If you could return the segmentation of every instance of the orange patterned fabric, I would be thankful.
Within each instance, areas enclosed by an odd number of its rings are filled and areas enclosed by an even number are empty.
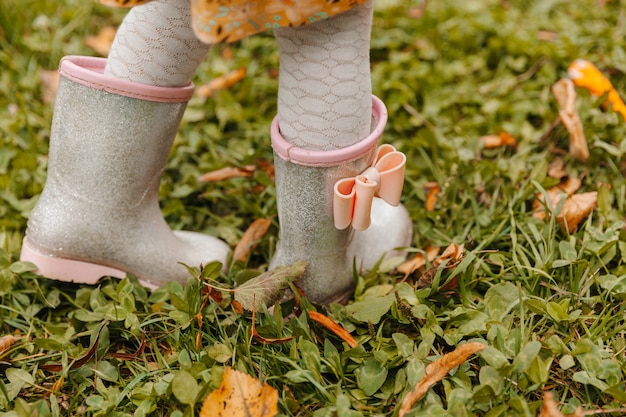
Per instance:
[[[192,27],[197,37],[202,41],[208,44],[237,41],[246,37],[268,29],[291,26],[297,26],[317,21],[343,12],[367,0],[190,0],[192,15]],[[153,0],[99,0],[102,4],[119,7],[130,7],[146,3]]]

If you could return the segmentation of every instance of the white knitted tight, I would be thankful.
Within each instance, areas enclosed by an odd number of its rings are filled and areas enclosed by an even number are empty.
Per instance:
[[[339,15],[305,26],[275,29],[280,55],[280,69],[278,103],[278,116],[282,134],[291,144],[307,149],[330,150],[351,145],[370,134],[371,110],[371,89],[369,59],[369,43],[372,18],[373,0]],[[119,29],[109,55],[105,73],[112,76],[144,84],[175,87],[189,84],[210,46],[198,41],[191,28],[189,0],[156,0],[146,4],[132,8]]]

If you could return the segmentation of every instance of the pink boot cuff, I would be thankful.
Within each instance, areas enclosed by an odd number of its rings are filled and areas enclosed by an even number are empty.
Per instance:
[[[326,151],[310,150],[299,148],[289,143],[282,137],[278,124],[278,117],[275,117],[271,126],[271,138],[272,146],[277,155],[282,159],[300,165],[316,167],[323,167],[334,166],[353,161],[362,157],[375,148],[381,137],[387,121],[387,112],[386,108],[381,100],[374,96],[372,98],[372,114],[375,120],[375,126],[370,135],[353,145],[333,151]]]
[[[106,58],[78,56],[67,56],[62,59],[59,67],[59,71],[62,76],[77,83],[96,89],[106,91],[110,93],[143,100],[167,103],[179,103],[189,101],[193,94],[195,86],[191,83],[183,87],[165,87],[146,85],[116,78],[109,76],[103,74],[106,63]]]

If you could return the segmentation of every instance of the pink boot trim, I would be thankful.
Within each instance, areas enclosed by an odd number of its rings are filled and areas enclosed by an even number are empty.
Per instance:
[[[107,59],[94,57],[76,56],[66,56],[60,61],[59,71],[62,76],[75,82],[96,89],[106,91],[113,94],[149,101],[168,103],[178,103],[190,101],[194,91],[194,86],[192,83],[183,87],[166,87],[147,85],[120,79],[103,74]]]
[[[61,258],[43,254],[31,247],[26,237],[23,242],[21,253],[20,260],[24,262],[31,262],[37,266],[36,273],[44,277],[61,281],[88,284],[94,284],[98,282],[101,277],[109,276],[122,279],[126,277],[126,272],[113,268],[105,266],[71,259]],[[152,284],[142,281],[141,284],[149,289],[157,288]]]
[[[285,140],[281,135],[278,123],[278,117],[275,117],[271,126],[271,140],[273,149],[281,159],[300,165],[315,167],[326,167],[335,166],[354,161],[364,156],[374,148],[376,147],[381,137],[387,121],[387,111],[385,106],[381,100],[374,96],[372,98],[372,114],[375,120],[375,126],[373,131],[365,138],[353,145],[336,150],[328,151],[309,150],[296,147]]]

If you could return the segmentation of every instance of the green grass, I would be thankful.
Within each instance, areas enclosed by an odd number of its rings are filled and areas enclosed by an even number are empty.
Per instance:
[[[591,157],[584,164],[567,155],[567,134],[563,127],[549,128],[559,114],[550,89],[576,57],[590,59],[609,77],[619,91],[626,92],[626,2],[613,0],[602,6],[598,0],[562,1],[432,1],[421,18],[408,18],[402,1],[378,1],[372,44],[373,88],[390,109],[385,139],[408,155],[407,180],[403,200],[415,224],[414,250],[463,242],[469,248],[463,261],[452,269],[438,271],[431,287],[416,289],[387,267],[358,277],[357,293],[347,305],[315,306],[343,324],[361,344],[353,350],[303,315],[283,320],[288,307],[258,313],[257,330],[265,337],[297,336],[285,344],[263,345],[251,338],[251,316],[237,314],[226,304],[209,303],[203,310],[199,281],[192,276],[186,285],[172,284],[149,294],[132,279],[103,281],[97,287],[65,284],[38,278],[28,266],[17,261],[27,217],[44,185],[52,107],[43,103],[39,71],[54,68],[63,54],[94,54],[82,44],[84,36],[121,21],[124,13],[80,0],[4,0],[0,10],[0,335],[15,335],[19,341],[0,357],[0,408],[10,416],[105,415],[197,415],[202,399],[219,385],[224,367],[228,365],[265,379],[278,390],[281,415],[394,416],[405,393],[423,377],[425,366],[463,341],[482,340],[489,348],[453,371],[416,404],[412,416],[533,416],[539,410],[544,390],[553,390],[563,412],[570,413],[579,405],[588,410],[625,407],[626,347],[626,183],[625,179],[626,128],[620,115],[600,109],[601,100],[579,90],[577,104],[590,147]],[[274,187],[267,173],[207,185],[196,182],[199,174],[226,166],[239,166],[272,159],[268,127],[276,106],[277,81],[269,71],[278,67],[278,56],[271,33],[235,43],[233,61],[222,58],[222,46],[213,49],[197,74],[197,85],[244,65],[249,74],[241,83],[209,100],[194,98],[189,106],[162,183],[162,209],[171,227],[208,232],[234,245],[255,218],[276,216]],[[532,218],[532,197],[557,182],[547,176],[548,163],[562,157],[568,174],[583,179],[582,191],[598,191],[598,208],[570,235],[554,222]],[[265,270],[276,242],[278,226],[274,224],[247,264],[233,264],[227,276],[214,276],[223,285],[232,285],[238,274]],[[479,137],[504,130],[517,137],[519,149],[483,150]],[[442,189],[434,211],[426,212],[424,184],[436,180]],[[554,41],[538,40],[538,31],[555,32]],[[72,366],[93,347],[94,355],[87,363]],[[451,291],[440,289],[456,278],[459,285]],[[202,312],[201,328],[195,317]]]

